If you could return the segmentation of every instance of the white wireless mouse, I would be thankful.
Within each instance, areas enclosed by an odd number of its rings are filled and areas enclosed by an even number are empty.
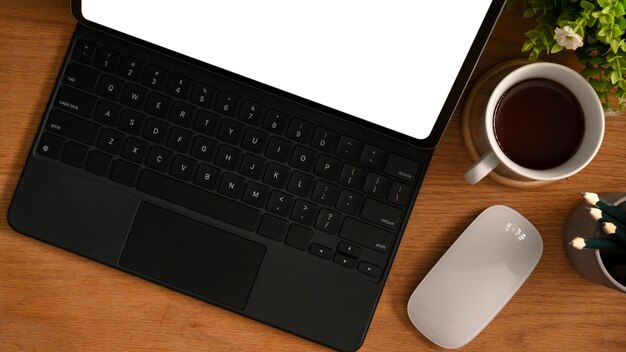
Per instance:
[[[408,303],[408,315],[414,326],[425,336],[439,346],[450,349],[460,348],[468,343],[484,329],[513,296],[529,276],[538,263],[543,251],[543,244],[540,234],[532,224],[518,212],[506,206],[496,205],[485,210],[476,218],[436,264],[414,291]]]

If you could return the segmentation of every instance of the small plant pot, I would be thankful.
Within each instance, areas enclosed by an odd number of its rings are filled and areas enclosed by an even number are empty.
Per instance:
[[[583,201],[573,209],[568,218],[565,226],[564,241],[563,241],[566,254],[571,265],[578,271],[580,275],[591,281],[619,291],[626,293],[626,258],[626,254],[622,253],[602,253],[598,250],[578,250],[572,247],[569,243],[576,237],[583,237],[598,238],[602,232],[601,225],[590,217],[586,209],[587,203]],[[622,209],[626,210],[626,193],[607,193],[599,195],[606,200],[618,206]]]

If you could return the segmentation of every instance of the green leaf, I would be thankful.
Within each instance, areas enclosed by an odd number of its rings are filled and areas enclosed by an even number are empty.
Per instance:
[[[588,1],[581,1],[580,6],[587,12],[589,12],[595,9],[595,5],[591,3]]]
[[[599,55],[594,57],[593,56],[590,60],[590,63],[594,65],[600,65],[605,62],[606,59],[603,56]]]
[[[610,77],[611,82],[612,84],[616,84],[620,79],[621,78],[619,72],[617,71],[612,71],[609,77]]]
[[[563,47],[557,44],[556,44],[551,48],[550,53],[555,54],[553,53],[557,53],[563,50]]]
[[[603,8],[605,8],[611,6],[611,1],[609,0],[599,0],[597,1],[599,5]]]
[[[626,13],[624,6],[621,2],[618,1],[614,7],[614,13],[615,17],[621,17],[625,15]]]
[[[529,51],[533,48],[534,44],[532,41],[528,40],[527,40],[522,47],[522,52],[526,52]]]
[[[536,13],[534,9],[532,8],[527,8],[523,13],[522,17],[523,16],[525,18],[529,18],[533,17]]]
[[[539,55],[539,51],[536,49],[535,49],[530,53],[529,57],[529,61],[535,61],[537,60]]]
[[[618,40],[613,39],[610,43],[611,50],[615,53],[617,53],[619,49],[620,43]]]

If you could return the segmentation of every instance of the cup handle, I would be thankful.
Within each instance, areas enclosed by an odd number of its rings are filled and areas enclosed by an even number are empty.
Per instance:
[[[470,168],[465,174],[465,178],[467,182],[471,184],[475,184],[486,176],[501,163],[497,157],[494,152],[490,151],[473,164]]]

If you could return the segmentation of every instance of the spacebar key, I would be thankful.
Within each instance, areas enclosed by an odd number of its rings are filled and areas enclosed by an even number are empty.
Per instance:
[[[260,213],[256,210],[220,196],[207,192],[173,179],[148,170],[143,172],[137,188],[142,191],[155,196],[172,202],[190,209],[248,230],[255,230]]]

